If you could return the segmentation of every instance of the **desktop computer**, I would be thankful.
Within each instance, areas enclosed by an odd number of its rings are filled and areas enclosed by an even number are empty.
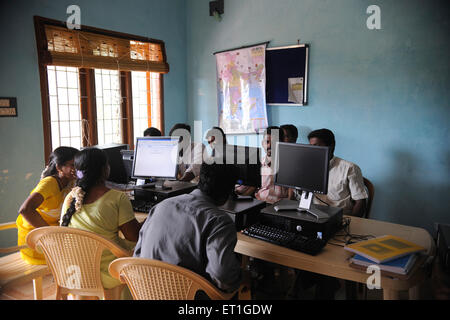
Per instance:
[[[229,145],[227,144],[225,148],[225,156],[224,163],[232,165],[236,168],[236,172],[237,176],[236,184],[260,188],[261,186],[261,165],[259,148],[245,146],[233,145]],[[233,197],[235,200],[240,199],[246,199],[244,198],[240,198],[233,194]]]
[[[321,205],[312,205],[315,210],[320,211],[323,216],[318,219],[317,217],[312,215],[306,211],[299,211],[294,206],[298,206],[298,201],[290,200],[281,200],[273,205],[262,209],[258,218],[259,222],[263,224],[278,228],[285,231],[296,233],[306,237],[318,238],[327,241],[334,236],[334,234],[342,228],[342,224],[343,212],[341,208],[332,207]],[[276,211],[275,207],[278,205],[294,207],[292,210],[282,210]]]
[[[274,180],[274,184],[301,191],[301,199],[298,201],[284,200],[275,204],[266,211],[266,219],[274,220],[273,214],[275,213],[277,217],[283,217],[286,223],[284,227],[308,236],[316,236],[326,240],[330,239],[342,226],[342,220],[343,210],[339,208],[313,204],[314,193],[327,194],[328,188],[329,158],[329,152],[328,147],[300,144],[279,142],[276,146],[276,153],[275,164],[276,172]]]
[[[257,224],[244,230],[244,234],[255,237],[287,247],[292,249],[310,254],[317,254],[342,226],[343,210],[339,208],[312,204],[315,193],[327,194],[328,188],[329,154],[327,147],[290,143],[278,142],[275,147],[273,168],[275,171],[274,184],[294,189],[301,192],[301,200],[297,201],[284,199],[261,210]]]
[[[128,151],[129,147],[127,144],[122,144],[110,143],[112,144],[97,145],[91,147],[96,148],[103,150],[106,154],[110,168],[110,174],[107,180],[119,184],[127,184],[129,181],[129,176],[124,165],[121,152]]]
[[[167,198],[189,192],[196,188],[196,185],[187,182],[173,181],[177,179],[179,155],[179,137],[139,137],[137,140],[134,155],[131,175],[133,179],[137,179],[136,186],[134,193],[135,200],[145,200],[153,203],[157,203]]]

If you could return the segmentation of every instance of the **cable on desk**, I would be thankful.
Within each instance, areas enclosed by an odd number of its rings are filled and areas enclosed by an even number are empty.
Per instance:
[[[342,229],[344,233],[345,234],[335,234],[331,240],[332,240],[343,243],[345,245],[341,245],[336,243],[327,242],[330,244],[344,247],[346,245],[357,242],[370,239],[376,237],[372,235],[365,235],[351,234],[349,230],[351,219],[350,217],[344,217],[343,220]],[[338,239],[335,237],[344,237],[344,240]]]

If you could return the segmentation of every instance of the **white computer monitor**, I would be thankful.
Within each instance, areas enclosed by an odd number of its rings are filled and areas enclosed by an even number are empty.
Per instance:
[[[136,143],[132,169],[132,177],[136,179],[176,179],[178,171],[179,139],[179,137],[138,137]]]

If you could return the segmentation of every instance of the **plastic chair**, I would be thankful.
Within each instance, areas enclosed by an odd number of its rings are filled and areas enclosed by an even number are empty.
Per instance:
[[[124,285],[108,290],[104,289],[101,281],[100,266],[102,253],[105,249],[109,250],[117,257],[125,257],[130,256],[130,253],[113,242],[95,233],[73,228],[52,226],[50,227],[43,227],[32,230],[27,236],[26,240],[29,247],[33,249],[42,251],[55,280],[56,286],[56,300],[66,299],[69,293],[79,296],[97,297],[100,299],[110,299],[115,300],[119,299],[121,290]]]
[[[42,291],[42,280],[44,276],[51,274],[51,272],[47,265],[30,265],[21,258],[19,250],[28,247],[24,245],[22,246],[13,246],[4,248],[0,248],[0,254],[10,254],[0,257],[0,293],[9,288],[31,281],[33,282],[33,291],[35,300],[41,300],[43,296]],[[17,228],[16,221],[12,222],[8,222],[0,224],[0,231]]]
[[[374,187],[370,180],[366,179],[368,178],[363,178],[364,184],[367,189],[369,196],[366,204],[366,208],[364,218],[369,219],[370,217],[370,213],[374,197]]]
[[[110,274],[115,278],[127,284],[135,300],[194,300],[195,295],[198,290],[202,290],[213,300],[226,300],[232,298],[237,292],[225,293],[219,290],[203,277],[185,268],[160,261],[142,258],[119,258],[110,263],[109,270]],[[242,284],[238,292],[245,292],[247,289]]]

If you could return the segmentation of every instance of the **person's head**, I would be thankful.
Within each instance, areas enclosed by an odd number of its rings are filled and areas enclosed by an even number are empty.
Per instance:
[[[50,176],[58,176],[59,178],[63,178],[71,180],[75,179],[74,158],[76,154],[79,150],[75,148],[71,147],[62,146],[55,149],[50,155],[48,163],[46,167],[43,171],[41,175],[41,179]]]
[[[146,129],[143,134],[144,136],[144,137],[161,136],[162,136],[162,134],[160,130],[154,127],[150,127]]]
[[[171,129],[169,133],[170,136],[172,136],[175,131],[179,129],[183,129],[188,131],[190,135],[191,129],[190,125],[182,123],[176,123]]]
[[[82,205],[85,194],[89,193],[94,186],[99,185],[105,182],[109,175],[109,166],[107,156],[103,150],[96,148],[86,148],[75,155],[74,161],[77,179],[75,185],[70,194],[72,198],[70,205],[63,217],[62,223],[63,227],[68,225],[72,216]]]
[[[263,136],[262,145],[268,157],[271,157],[272,153],[271,152],[272,146],[275,146],[275,143],[280,141],[284,141],[284,135],[283,130],[276,126],[269,126],[265,131]],[[272,137],[277,138],[277,134],[278,136],[278,140],[272,140]]]
[[[221,127],[214,126],[206,132],[205,137],[209,145],[213,148],[217,145],[218,141],[221,141],[221,143],[226,144],[226,137],[224,132]]]
[[[331,130],[323,128],[323,129],[314,130],[308,134],[308,139],[311,145],[321,146],[325,146],[329,147],[329,158],[331,159],[333,156],[334,151],[335,147],[335,138],[333,133]]]
[[[227,200],[234,189],[234,186],[237,178],[237,174],[236,167],[232,165],[214,163],[210,164],[203,163],[201,167],[198,188],[204,193],[214,200],[215,204],[219,206],[224,204]]]
[[[284,136],[284,138],[283,142],[294,143],[296,143],[298,136],[298,130],[294,125],[290,124],[286,124],[279,127],[282,129]]]
[[[182,123],[176,123],[171,129],[169,133],[170,136],[179,136],[179,143],[183,142],[184,136],[186,136],[186,138],[189,138],[185,144],[188,143],[189,143],[191,129],[189,125]],[[180,155],[184,154],[183,153],[182,149],[181,151],[180,149]]]

